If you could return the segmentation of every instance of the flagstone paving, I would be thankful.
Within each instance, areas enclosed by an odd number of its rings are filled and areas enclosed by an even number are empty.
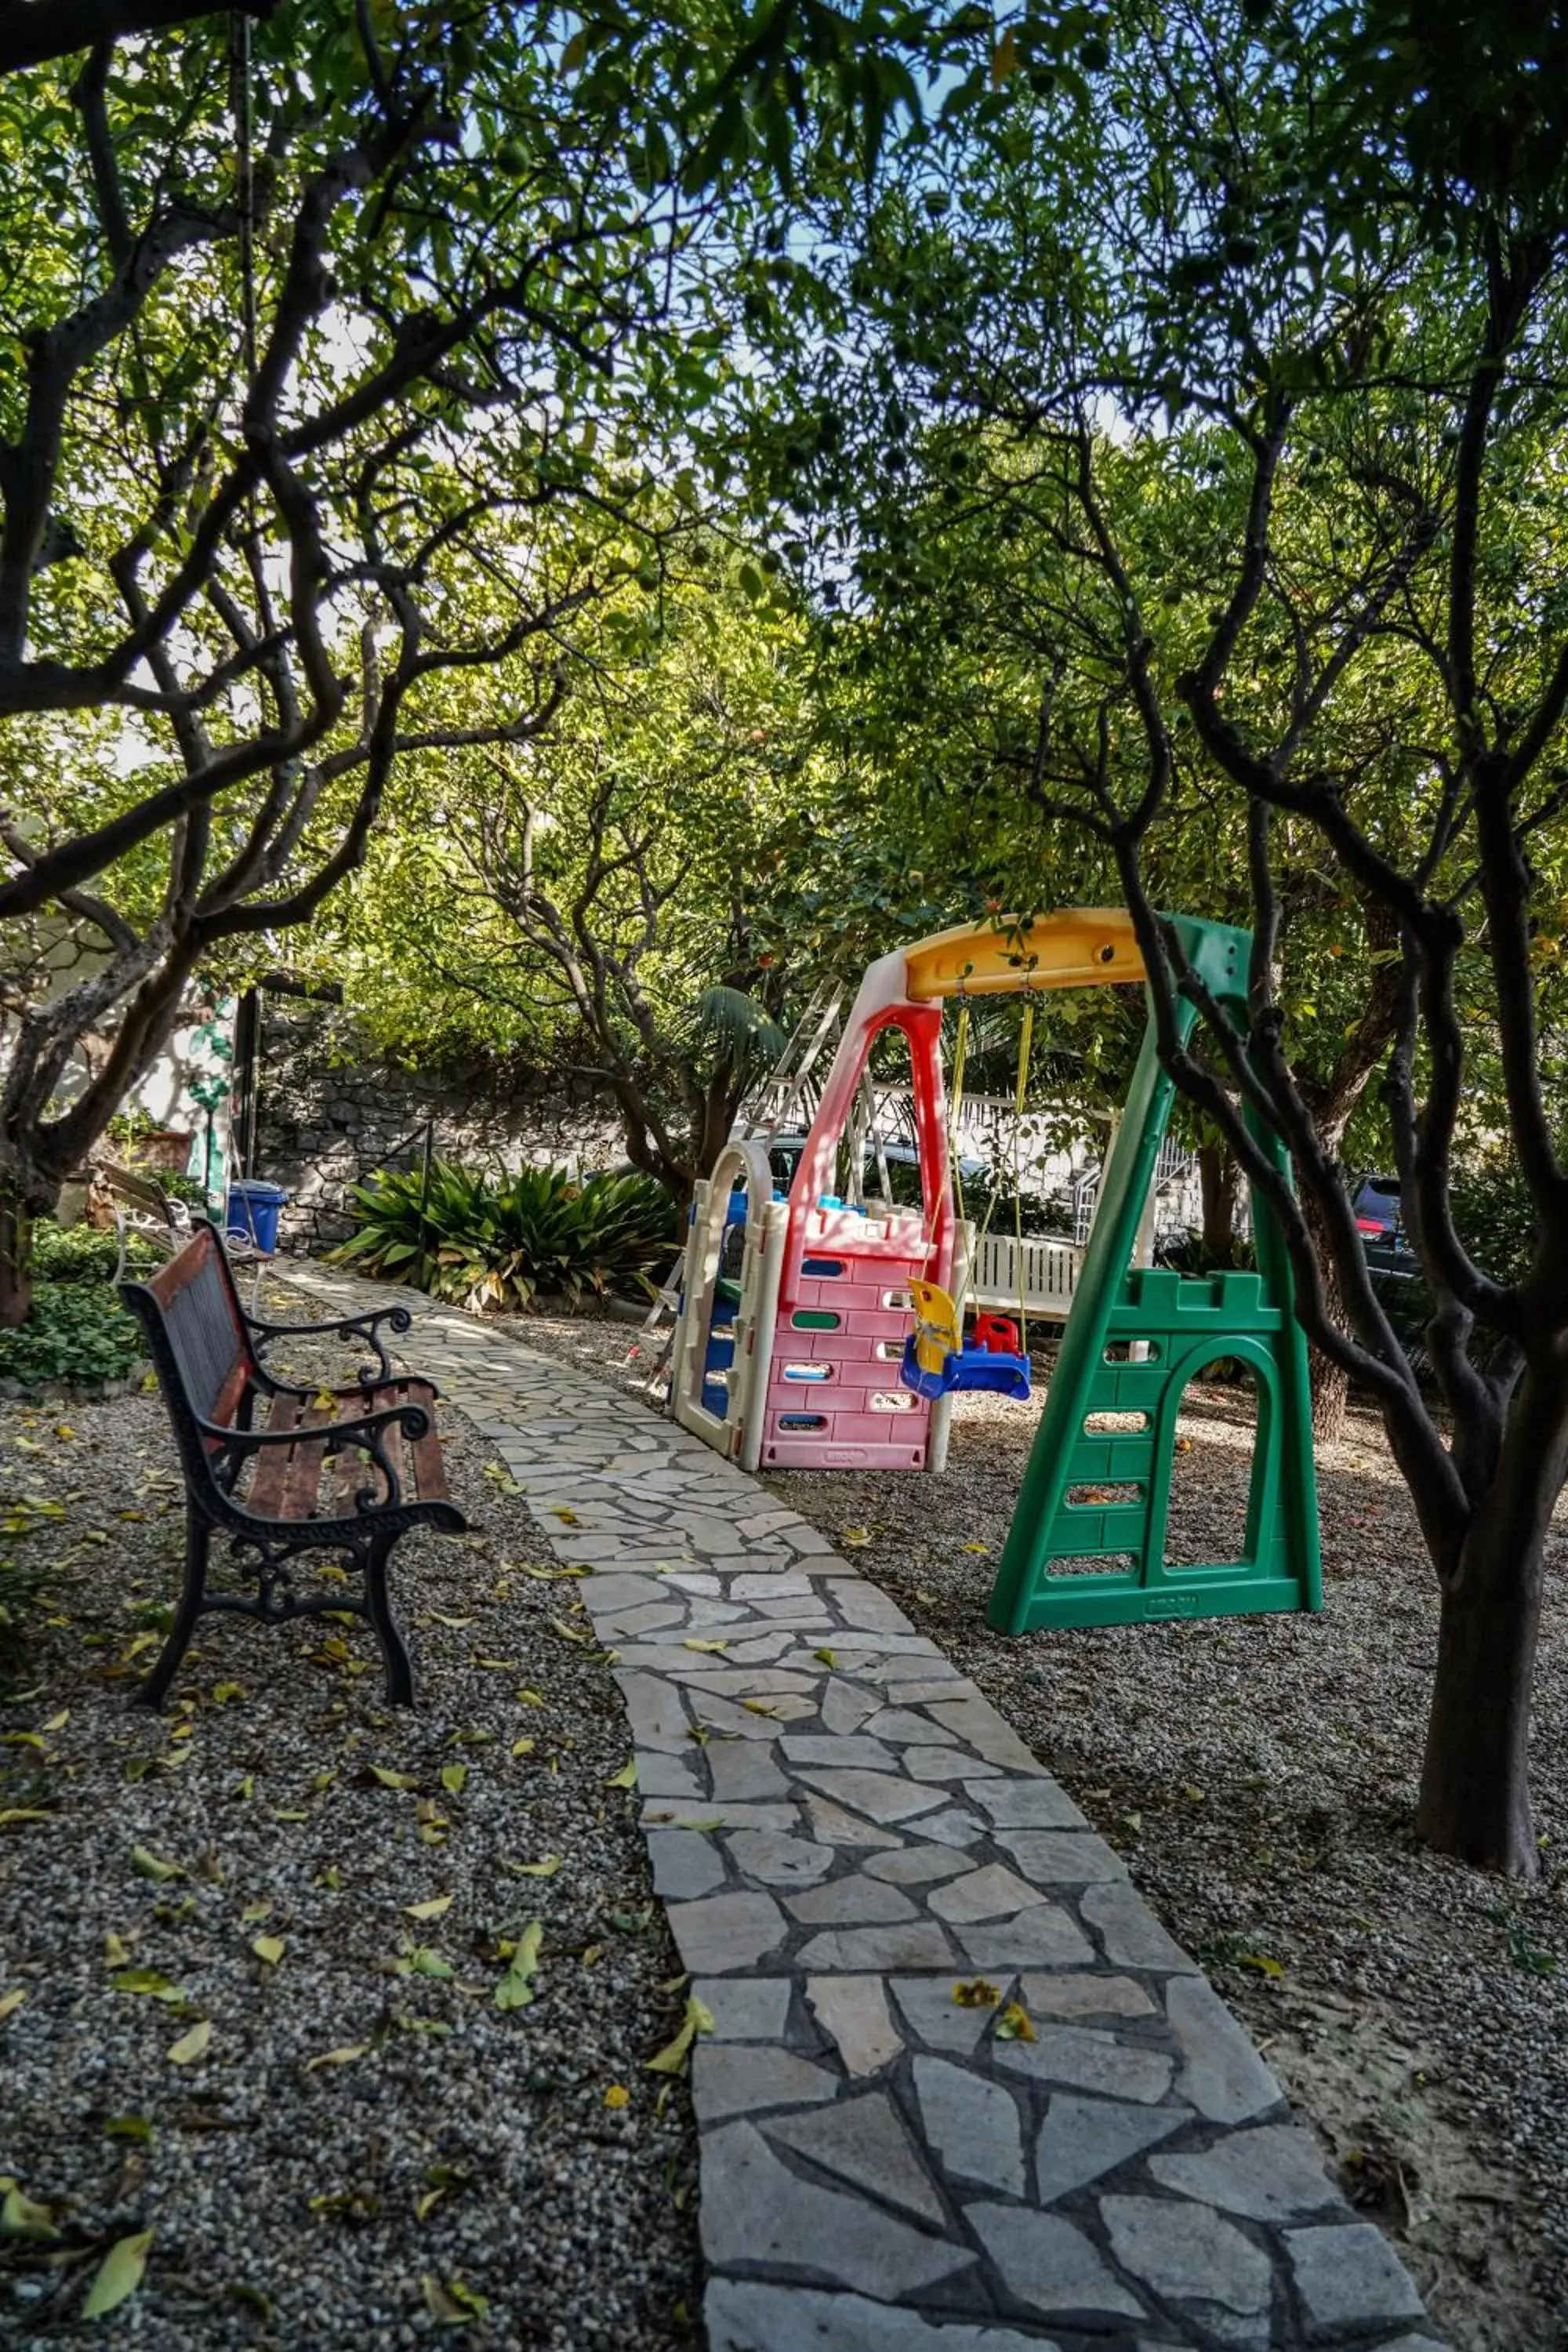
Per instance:
[[[482,1430],[511,1470],[558,1559],[594,1569],[581,1588],[599,1639],[617,1650],[656,1886],[712,2026],[693,2050],[710,2352],[1266,2352],[1264,2347],[1437,2352],[1415,2290],[1383,2234],[1347,2207],[1247,2035],[1133,1889],[1121,1862],[980,1692],[812,1527],[668,1421],[495,1330],[400,1291],[416,1318],[406,1352]],[[289,1275],[335,1303],[387,1294],[313,1266]]]

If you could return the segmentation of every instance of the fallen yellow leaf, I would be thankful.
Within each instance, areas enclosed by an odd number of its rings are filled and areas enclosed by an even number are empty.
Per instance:
[[[179,2065],[192,2063],[205,2054],[212,2040],[213,2027],[209,2020],[200,2020],[170,2047],[166,2053],[169,2063]]]
[[[110,2249],[98,2271],[81,2310],[81,2317],[94,2319],[109,2314],[136,2291],[142,2281],[155,2232],[150,2230],[121,2240]]]
[[[711,2032],[714,2022],[712,2013],[695,1994],[689,1996],[682,2025],[672,2041],[646,2063],[647,2070],[671,2074],[679,2074],[684,2069],[690,2047],[698,2033]]]

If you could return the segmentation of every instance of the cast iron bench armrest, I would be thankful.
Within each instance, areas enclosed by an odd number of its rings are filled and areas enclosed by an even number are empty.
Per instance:
[[[393,1377],[385,1347],[376,1327],[386,1322],[399,1335],[410,1329],[413,1318],[408,1307],[395,1304],[335,1321],[300,1323],[270,1323],[246,1316],[258,1366],[267,1371],[261,1361],[262,1350],[276,1339],[300,1337],[362,1338],[374,1350],[378,1360],[376,1369],[363,1368],[366,1385],[374,1378],[385,1381]],[[268,1382],[275,1382],[275,1375],[266,1373]]]
[[[382,1440],[384,1431],[398,1425],[412,1443],[428,1435],[432,1419],[423,1405],[406,1402],[378,1410],[344,1423],[296,1425],[286,1430],[247,1430],[192,1415],[202,1436],[218,1443],[220,1458],[235,1457],[234,1476],[237,1477],[239,1463],[247,1454],[272,1445],[320,1445],[322,1456],[344,1450],[342,1441],[363,1446],[388,1484],[385,1497],[376,1497],[366,1488],[356,1499],[358,1510],[403,1507],[402,1482],[385,1454]],[[243,1512],[243,1502],[234,1506]]]
[[[323,1444],[323,1451],[338,1451],[342,1448],[325,1446],[325,1440],[346,1437],[354,1442],[364,1442],[362,1432],[378,1432],[395,1423],[400,1423],[408,1435],[416,1440],[428,1433],[431,1420],[425,1406],[409,1402],[381,1409],[342,1423],[300,1424],[286,1430],[243,1429],[233,1424],[209,1422],[198,1415],[194,1416],[197,1429],[205,1436],[244,1451],[273,1444]]]

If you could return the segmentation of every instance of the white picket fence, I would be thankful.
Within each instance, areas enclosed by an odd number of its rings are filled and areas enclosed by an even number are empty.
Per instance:
[[[1040,1320],[1065,1320],[1073,1299],[1084,1255],[1082,1247],[1068,1240],[1028,1234],[1020,1241],[1011,1234],[987,1234],[979,1242],[967,1286],[967,1297],[978,1309],[1025,1315]]]

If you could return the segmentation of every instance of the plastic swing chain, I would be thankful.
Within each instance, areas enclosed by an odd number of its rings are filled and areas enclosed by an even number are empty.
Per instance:
[[[1018,1287],[1018,1320],[1021,1353],[1027,1358],[1026,1289],[1023,1250],[1021,1190],[1022,1159],[1022,1125],[1026,1108],[1032,1052],[1034,1005],[1032,993],[1025,992],[1016,1078],[1012,1152],[1014,1188],[1015,1261]],[[961,983],[958,992],[958,1009],[948,1121],[949,1150],[958,1221],[963,1225],[965,1209],[958,1135],[963,1096],[969,1034],[970,1007]],[[977,1262],[980,1248],[987,1237],[996,1204],[996,1187],[992,1184],[982,1221],[976,1230],[971,1264]]]
[[[1027,1353],[1015,1355],[984,1346],[964,1347],[961,1303],[938,1287],[917,1279],[910,1284],[916,1325],[906,1342],[900,1374],[901,1384],[931,1401],[954,1390],[984,1390],[1022,1399],[1030,1394]],[[949,1120],[949,1150],[959,1221],[963,1219],[961,1158],[955,1140],[962,1105],[969,1032],[969,1009],[961,986]],[[1021,1106],[1026,1084],[1027,1051],[1032,1032],[1032,1007],[1026,1004],[1022,1040],[1024,1050],[1015,1103]],[[1021,1207],[1016,1199],[1021,1164],[1016,1111],[1013,1157],[1019,1259],[1021,1263]],[[994,1181],[975,1244],[976,1252],[987,1233],[995,1206],[996,1190]]]
[[[1021,1134],[1026,1097],[1032,1045],[1034,1006],[1032,995],[1026,992],[1023,1007],[1016,1089],[1013,1147],[1015,1260],[1018,1286],[1020,1352],[1026,1362],[1028,1356],[1026,1284],[1022,1226],[1021,1179]]]
[[[961,1228],[965,1217],[961,1156],[958,1145],[958,1132],[963,1105],[970,1018],[968,1003],[961,992],[955,1035],[952,1088],[948,1108],[948,1145],[958,1220]]]

